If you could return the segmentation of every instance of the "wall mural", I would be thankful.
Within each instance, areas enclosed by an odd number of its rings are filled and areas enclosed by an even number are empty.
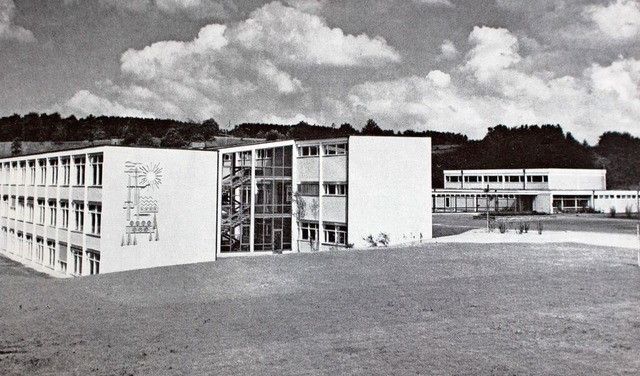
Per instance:
[[[159,234],[157,216],[159,210],[157,201],[153,197],[152,192],[160,188],[162,181],[162,169],[159,164],[146,164],[127,161],[125,164],[125,172],[128,176],[127,189],[127,199],[124,203],[123,208],[126,212],[125,228],[125,232],[122,237],[121,246],[133,246],[137,245],[139,240],[159,241]]]

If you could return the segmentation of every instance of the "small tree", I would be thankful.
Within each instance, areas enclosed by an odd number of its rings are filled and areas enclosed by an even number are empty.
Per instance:
[[[22,153],[22,143],[21,139],[17,138],[15,138],[12,143],[11,146],[11,155],[14,156],[18,155]]]
[[[293,214],[297,224],[299,230],[300,229],[302,220],[306,215],[306,203],[304,199],[301,194],[297,190],[293,194],[293,199],[292,199],[295,204],[295,211]],[[313,244],[310,239],[310,245],[312,246]],[[300,250],[298,244],[298,253]]]
[[[187,144],[183,137],[180,134],[176,128],[170,128],[165,135],[161,140],[161,146],[167,148],[179,148],[183,147]]]
[[[150,132],[143,132],[137,140],[136,143],[139,146],[145,146],[153,147],[157,146]]]
[[[373,119],[369,119],[366,123],[361,132],[361,134],[366,135],[375,136],[379,136],[383,135],[383,131]]]

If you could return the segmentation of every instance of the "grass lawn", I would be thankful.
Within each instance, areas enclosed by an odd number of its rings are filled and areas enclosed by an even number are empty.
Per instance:
[[[264,257],[226,259],[211,263],[162,268],[73,279],[48,279],[0,257],[0,375],[229,375],[242,374],[267,375],[296,374],[321,375],[361,374],[474,374],[637,375],[640,371],[640,268],[635,266],[635,251],[572,245],[513,245],[430,244],[413,248],[354,250]]]
[[[538,221],[543,221],[544,230],[551,231],[577,231],[632,234],[636,234],[636,227],[640,222],[636,219],[628,219],[622,216],[614,218],[610,218],[602,214],[560,214],[556,215],[549,215],[518,217],[528,219],[532,224]],[[433,237],[439,237],[459,234],[475,228],[486,228],[486,221],[483,217],[478,219],[479,214],[462,214],[458,213],[440,214],[433,213]]]

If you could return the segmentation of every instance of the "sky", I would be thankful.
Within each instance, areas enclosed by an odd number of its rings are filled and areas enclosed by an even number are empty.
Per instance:
[[[474,139],[483,138],[488,128],[496,125],[559,124],[578,139],[594,144],[605,131],[627,132],[640,137],[640,2],[635,0],[285,0],[271,2],[255,0],[0,0],[0,115],[60,112],[63,116],[112,115],[202,121],[214,117],[223,127],[246,122],[293,124],[301,121],[321,125],[349,123],[359,130],[371,117],[385,130],[431,130],[463,133]]]

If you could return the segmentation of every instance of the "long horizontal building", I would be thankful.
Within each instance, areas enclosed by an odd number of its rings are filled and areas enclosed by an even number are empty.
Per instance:
[[[491,169],[469,170],[444,170],[444,189],[434,189],[432,193],[433,207],[434,212],[477,212],[492,211],[535,212],[546,213],[596,211],[607,213],[613,210],[620,213],[627,211],[638,212],[639,196],[637,191],[626,191],[622,190],[612,191],[606,189],[606,169],[563,169],[549,168],[547,169]]]
[[[278,141],[208,150],[177,150],[131,147],[103,146],[0,159],[0,253],[38,270],[61,276],[78,276],[170,265],[213,261],[225,256],[335,249],[371,245],[366,239],[388,238],[390,244],[419,241],[431,237],[431,149],[430,138],[355,137],[309,141]]]

